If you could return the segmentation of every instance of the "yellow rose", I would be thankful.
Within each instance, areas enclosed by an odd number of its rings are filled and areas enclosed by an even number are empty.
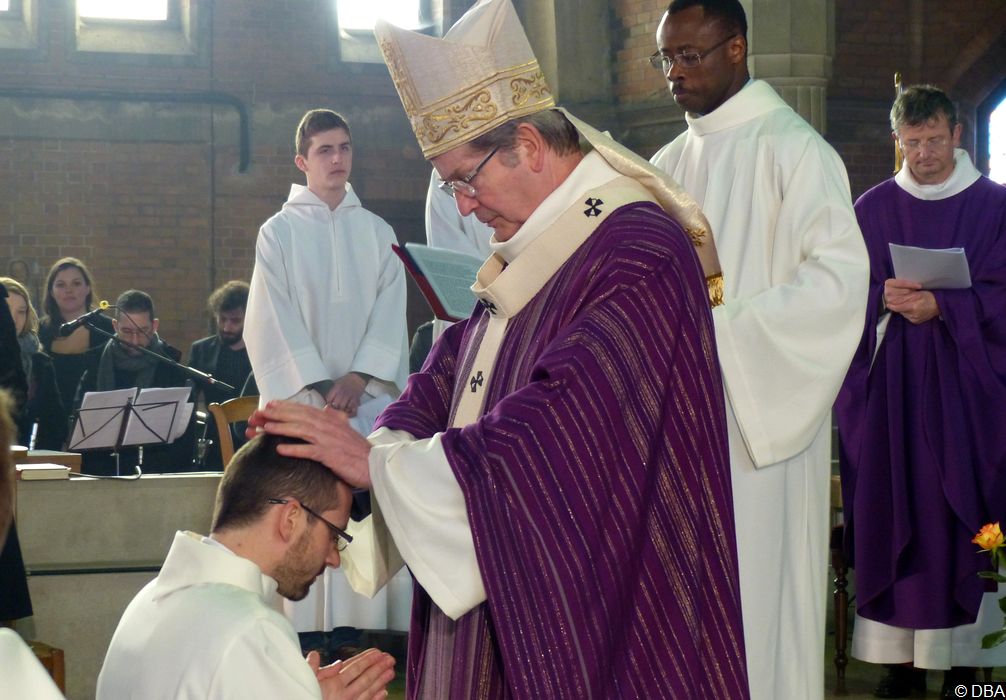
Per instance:
[[[982,550],[993,551],[1003,547],[1004,541],[1004,535],[1000,528],[999,522],[984,525],[971,542],[977,544]]]

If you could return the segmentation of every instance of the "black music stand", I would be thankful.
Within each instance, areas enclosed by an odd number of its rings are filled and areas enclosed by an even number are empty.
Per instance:
[[[134,388],[104,392],[88,392],[84,397],[80,408],[74,411],[74,423],[68,449],[72,451],[111,450],[115,460],[115,476],[121,476],[120,451],[125,446],[138,446],[138,462],[133,471],[142,475],[143,445],[168,444],[178,438],[184,431],[192,410],[192,404],[185,404],[189,395],[190,387],[178,388],[154,388],[138,390]]]

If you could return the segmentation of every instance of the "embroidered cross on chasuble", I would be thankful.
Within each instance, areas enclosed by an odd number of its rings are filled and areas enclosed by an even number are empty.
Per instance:
[[[455,405],[452,426],[462,426],[471,423],[481,415],[485,393],[484,388],[490,379],[509,319],[520,311],[536,295],[555,273],[611,213],[621,206],[632,202],[655,201],[646,189],[633,179],[623,176],[590,193],[570,207],[515,260],[507,266],[496,254],[490,257],[478,272],[473,291],[487,312],[480,342],[472,345],[461,366],[466,369],[470,391],[462,393]]]

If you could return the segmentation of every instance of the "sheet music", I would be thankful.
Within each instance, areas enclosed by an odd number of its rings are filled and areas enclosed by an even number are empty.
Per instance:
[[[193,403],[187,403],[191,390],[188,386],[176,388],[149,388],[141,389],[133,404],[122,445],[134,445],[164,442],[168,443],[172,442],[183,434],[187,426],[193,410]]]
[[[891,258],[896,278],[908,280],[920,283],[924,289],[963,289],[971,287],[971,277],[964,248],[931,249],[889,243]]]
[[[114,447],[119,433],[126,404],[136,396],[136,387],[118,390],[85,393],[80,406],[69,443],[69,449],[73,451]]]

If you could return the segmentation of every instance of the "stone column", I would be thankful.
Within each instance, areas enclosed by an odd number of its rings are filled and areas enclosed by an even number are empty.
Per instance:
[[[826,87],[832,73],[832,60],[834,52],[834,0],[742,0],[748,19],[749,68],[753,77],[768,81],[792,107],[822,134],[826,131]]]
[[[608,129],[614,116],[612,89],[610,8],[608,0],[515,0],[515,5],[540,64],[559,104],[570,108],[576,115],[597,126]]]

